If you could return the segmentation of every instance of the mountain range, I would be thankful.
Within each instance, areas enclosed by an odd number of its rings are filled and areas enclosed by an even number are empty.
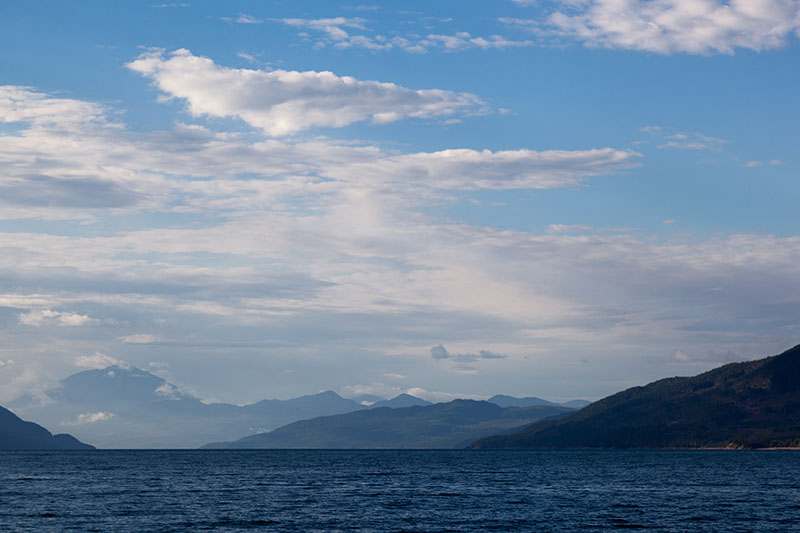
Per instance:
[[[17,414],[50,428],[64,428],[81,440],[103,448],[194,448],[210,442],[233,441],[246,436],[267,432],[297,421],[370,409],[420,407],[430,406],[431,402],[406,394],[387,399],[372,395],[351,399],[343,398],[331,390],[287,400],[265,400],[242,406],[223,403],[206,403],[152,373],[133,367],[114,365],[103,369],[87,370],[72,375],[60,381],[58,386],[39,396],[25,395],[7,405]],[[504,406],[557,405],[538,399],[495,396]]]
[[[570,408],[552,405],[540,405],[525,407],[502,407],[487,401],[455,400],[450,402],[397,408],[381,407],[338,415],[321,417],[295,422],[270,432],[253,435],[235,441],[209,444],[204,448],[294,448],[327,449],[408,449],[462,448],[480,437],[521,428],[543,418],[562,417],[575,411]]]
[[[93,446],[82,443],[72,436],[67,434],[60,434],[54,435],[44,428],[35,423],[24,421],[7,409],[0,407],[0,450],[80,450],[93,449]]]
[[[160,377],[136,368],[115,365],[103,369],[83,371],[63,379],[58,386],[41,397],[23,396],[7,405],[15,412],[48,427],[64,427],[79,438],[102,448],[194,448],[213,440],[236,438],[276,428],[296,420],[359,410],[367,407],[329,391],[287,400],[266,400],[243,406],[221,403],[206,403],[184,392]]]
[[[693,377],[677,377],[660,380],[644,386],[631,388],[598,401],[563,419],[540,422],[513,434],[490,437],[474,443],[472,448],[723,448],[800,447],[800,345],[779,355],[754,361],[729,364]]]

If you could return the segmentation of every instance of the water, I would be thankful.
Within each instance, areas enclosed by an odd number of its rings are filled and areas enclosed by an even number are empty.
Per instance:
[[[0,531],[235,531],[253,529],[284,531],[419,531],[534,530],[581,531],[620,528],[647,528],[662,531],[776,531],[800,528],[800,452],[660,451],[535,451],[531,452],[453,451],[208,451],[0,452]]]

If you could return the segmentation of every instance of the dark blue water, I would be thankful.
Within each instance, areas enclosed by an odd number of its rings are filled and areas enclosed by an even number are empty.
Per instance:
[[[581,531],[620,528],[647,528],[662,531],[800,531],[800,452],[663,451],[535,452],[443,451],[99,451],[95,452],[0,452],[0,531],[234,531],[252,529],[287,531],[415,531],[538,530]]]

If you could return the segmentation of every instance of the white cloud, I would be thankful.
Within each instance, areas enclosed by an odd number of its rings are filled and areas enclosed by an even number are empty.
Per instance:
[[[792,34],[800,35],[800,3],[796,0],[593,0],[579,2],[564,0],[560,3],[563,10],[556,10],[544,20],[503,19],[505,22],[526,27],[543,36],[556,35],[574,39],[591,46],[644,51],[662,54],[681,53],[697,54],[732,53],[738,48],[760,51],[785,46]]]
[[[94,413],[79,414],[77,418],[71,421],[62,421],[59,425],[66,426],[79,425],[92,424],[100,422],[104,422],[110,420],[116,416],[114,413],[108,412],[98,412]]]
[[[161,339],[153,335],[149,334],[134,334],[117,338],[124,343],[135,344],[147,344],[157,342]]]
[[[773,166],[780,166],[783,162],[779,160],[770,160],[766,162],[757,160],[750,160],[745,163],[745,166],[749,168],[759,167],[767,164]]]
[[[545,189],[577,186],[586,177],[612,173],[631,166],[640,155],[632,151],[604,148],[580,151],[538,151],[526,150],[500,151],[456,149],[430,153],[409,154],[386,158],[364,163],[357,163],[326,171],[326,175],[343,179],[388,180],[422,184],[428,187],[442,189]]]
[[[167,382],[165,382],[155,389],[156,394],[168,398],[172,399],[179,398],[180,396],[179,390],[173,385]]]
[[[241,51],[237,53],[237,56],[251,63],[257,63],[258,59],[254,56],[250,54]]]
[[[125,365],[122,361],[111,356],[96,351],[93,355],[84,355],[76,357],[74,361],[74,364],[80,367],[95,369],[102,369],[113,365],[121,366]]]
[[[126,67],[151,79],[169,98],[185,99],[192,114],[196,116],[237,117],[273,136],[288,135],[314,127],[341,127],[368,120],[376,124],[383,124],[407,118],[436,118],[483,112],[485,105],[475,95],[439,90],[414,90],[391,83],[358,80],[348,76],[341,77],[331,72],[233,69],[216,65],[211,59],[192,55],[188,50],[182,49],[166,55],[161,51],[145,53]]]
[[[482,371],[504,368],[541,377],[547,368],[573,357],[598,361],[600,345],[635,361],[655,345],[685,347],[686,353],[701,354],[712,348],[767,356],[774,347],[797,337],[800,305],[800,241],[795,237],[735,235],[703,239],[610,234],[601,228],[555,227],[543,232],[474,226],[447,219],[447,208],[465,200],[447,189],[570,187],[591,176],[616,172],[637,161],[638,154],[624,150],[534,151],[445,150],[418,154],[397,154],[376,146],[314,138],[291,142],[180,124],[170,131],[134,132],[112,123],[101,108],[90,123],[74,115],[75,101],[64,106],[65,116],[39,122],[31,109],[57,97],[23,89],[9,112],[29,116],[23,128],[0,134],[0,186],[19,179],[24,189],[37,189],[26,175],[47,170],[55,177],[87,173],[140,195],[125,207],[87,209],[74,202],[40,206],[0,193],[2,217],[67,219],[65,223],[43,224],[44,230],[1,234],[0,274],[9,288],[0,297],[0,307],[12,307],[35,323],[59,322],[63,310],[81,309],[78,317],[104,316],[103,327],[41,331],[10,324],[1,356],[19,362],[0,373],[3,395],[22,394],[36,379],[59,378],[73,371],[74,355],[99,350],[133,361],[143,350],[121,342],[132,331],[170,331],[170,359],[179,373],[191,372],[191,354],[205,353],[203,369],[188,379],[205,381],[206,394],[241,402],[265,384],[232,388],[212,378],[230,368],[232,357],[249,375],[275,364],[271,386],[285,394],[357,382],[391,382],[388,374],[406,374],[405,383],[436,391],[457,371],[466,388],[482,387],[468,361],[435,364],[427,350],[440,342],[458,354],[479,356],[478,347],[487,346],[509,358]],[[101,353],[81,358],[83,367],[102,368],[118,361]],[[703,139],[659,129],[662,140],[711,142]],[[134,230],[129,223],[140,213],[147,213],[147,225]],[[17,368],[31,376],[12,384]],[[546,202],[547,193],[534,193],[532,199]],[[93,190],[77,189],[76,198]],[[406,350],[409,337],[418,345]],[[67,218],[80,215],[80,225]]]
[[[250,15],[246,14],[240,13],[235,19],[223,18],[223,20],[227,20],[235,22],[241,24],[259,24],[265,22],[261,19],[258,19]]]
[[[33,90],[28,87],[7,85],[0,87],[0,121],[9,123],[18,122],[25,122],[40,127],[50,127],[62,129],[71,129],[78,125],[85,125],[96,121],[106,115],[104,107],[90,102],[60,97],[54,97]]]
[[[672,360],[678,362],[689,362],[693,359],[690,356],[678,349],[677,348],[671,357]]]
[[[501,49],[508,48],[532,46],[534,44],[531,40],[517,41],[509,40],[500,35],[492,35],[487,38],[481,37],[475,37],[466,32],[460,32],[452,35],[430,34],[415,43],[415,45],[420,46],[426,49],[433,47],[441,47],[448,51],[458,51],[471,48],[488,49]]]
[[[468,394],[460,394],[429,390],[421,387],[415,387],[405,388],[380,382],[374,382],[369,384],[350,385],[340,388],[340,394],[344,397],[354,397],[368,394],[390,399],[401,394],[408,394],[432,402],[445,402],[457,399],[471,398],[475,400],[475,396]]]
[[[567,224],[549,224],[546,229],[547,233],[583,233],[591,231],[593,227],[579,224],[565,225]]]
[[[656,146],[660,149],[671,148],[694,150],[721,151],[729,141],[725,139],[710,136],[697,132],[680,132],[670,133],[663,128],[656,126],[648,126],[640,129],[652,136],[664,139],[662,143]]]
[[[88,316],[76,313],[56,311],[49,309],[41,309],[39,310],[32,310],[26,313],[22,313],[18,317],[20,324],[37,327],[48,326],[55,326],[66,327],[81,326],[98,323],[98,320]]]
[[[534,44],[531,40],[518,41],[510,40],[501,35],[492,35],[488,37],[474,36],[467,32],[457,32],[453,34],[438,34],[432,33],[422,37],[412,33],[391,36],[358,34],[353,36],[351,30],[368,31],[365,19],[339,17],[335,18],[311,19],[292,18],[276,20],[292,27],[318,31],[322,33],[322,41],[316,41],[316,47],[331,44],[337,49],[360,48],[375,51],[398,49],[414,53],[423,53],[435,48],[451,52],[472,49],[500,49],[530,46]]]
[[[349,39],[350,35],[344,28],[365,30],[364,19],[358,18],[335,17],[335,18],[306,19],[298,18],[290,18],[278,19],[278,21],[286,25],[298,28],[313,29],[324,33],[333,40],[340,41]]]

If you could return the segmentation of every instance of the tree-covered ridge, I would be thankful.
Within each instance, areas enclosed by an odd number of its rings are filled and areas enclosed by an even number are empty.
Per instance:
[[[644,386],[631,388],[603,399],[564,419],[537,423],[515,434],[486,438],[472,445],[477,448],[695,448],[718,447],[753,448],[776,447],[800,447],[800,345],[779,355],[755,361],[729,364],[693,377],[663,379]]]
[[[31,422],[24,421],[7,409],[0,407],[0,450],[61,450],[92,449],[93,447],[83,443],[68,434],[60,434],[54,435],[41,426]]]

